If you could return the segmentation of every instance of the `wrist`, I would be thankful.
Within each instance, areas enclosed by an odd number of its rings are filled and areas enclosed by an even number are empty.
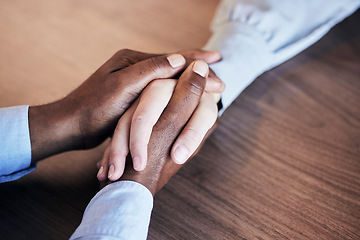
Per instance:
[[[29,127],[32,155],[32,163],[36,162],[44,158],[63,152],[78,149],[81,147],[81,138],[75,116],[65,105],[61,100],[50,104],[38,106],[30,106],[29,111]]]
[[[127,163],[126,168],[125,166],[125,171],[120,180],[121,181],[127,180],[134,181],[143,185],[150,191],[153,196],[163,188],[163,187],[170,179],[182,166],[182,165],[174,163],[170,158],[171,157],[163,158],[159,157],[157,163],[155,164],[148,163],[144,170],[140,171],[134,170],[131,164]]]
[[[157,182],[158,182],[155,176],[147,175],[144,169],[142,172],[138,172],[131,168],[126,170],[123,175],[120,179],[120,181],[133,181],[145,186],[151,193],[153,197],[157,192],[158,190],[158,186]]]

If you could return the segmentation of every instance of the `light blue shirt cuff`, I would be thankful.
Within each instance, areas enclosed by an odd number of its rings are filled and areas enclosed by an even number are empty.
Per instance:
[[[144,186],[136,182],[130,181],[120,181],[108,185],[96,194],[87,207],[84,213],[82,221],[70,239],[113,239],[136,240],[146,239],[147,236],[151,213],[153,206],[153,197],[149,190]]]
[[[34,170],[36,166],[31,164],[31,146],[28,119],[28,110],[29,106],[15,106],[17,107],[0,108],[0,178],[0,182],[6,182],[15,180],[29,173]]]

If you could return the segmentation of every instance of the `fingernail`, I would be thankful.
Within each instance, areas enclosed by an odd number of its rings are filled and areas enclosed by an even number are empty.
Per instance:
[[[193,71],[203,77],[206,77],[207,76],[209,72],[209,68],[207,64],[203,61],[196,61],[193,67]]]
[[[189,152],[187,148],[182,145],[178,145],[180,146],[177,146],[174,153],[174,158],[175,156],[174,162],[178,164],[182,164],[186,161],[189,154]]]
[[[97,177],[103,173],[103,166],[101,166],[97,174]]]
[[[140,170],[141,166],[141,164],[140,157],[136,156],[133,158],[133,165],[135,170],[138,171]]]
[[[110,165],[108,174],[108,178],[109,178],[113,175],[115,168],[114,170],[114,165]]]
[[[186,61],[184,57],[182,55],[178,54],[174,54],[167,56],[167,59],[172,67],[175,68],[177,68],[181,66],[185,65]]]

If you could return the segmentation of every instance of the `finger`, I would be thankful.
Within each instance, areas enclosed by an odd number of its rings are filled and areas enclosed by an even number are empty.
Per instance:
[[[195,60],[202,60],[208,63],[209,64],[217,62],[221,60],[221,56],[220,52],[216,51],[207,51],[199,49],[200,50],[194,50],[178,52],[181,54],[186,58],[187,64]],[[220,93],[224,91],[225,87],[225,85],[221,79],[210,69],[208,78],[206,82],[205,92],[216,93]]]
[[[161,114],[167,105],[171,97],[175,87],[177,81],[169,79],[170,80],[157,80],[150,83],[145,89],[142,93],[140,98],[139,103],[134,113],[131,124],[130,137],[130,150],[133,161],[133,166],[136,171],[141,171],[145,168],[147,160],[147,148],[153,127],[158,120]]]
[[[161,56],[158,54],[153,54],[141,52],[129,49],[121,49],[114,54],[103,66],[109,73],[117,71],[132,65],[136,63],[152,57]]]
[[[212,127],[216,121],[218,112],[216,103],[214,97],[210,94],[205,92],[202,97],[198,106],[191,118],[173,145],[171,153],[171,157],[174,162],[178,164],[182,164],[186,162],[193,154],[198,148],[202,142],[206,134]]]
[[[150,58],[159,56],[164,55],[170,55],[168,54],[158,54],[146,53],[133,50],[129,49],[121,49],[114,54],[104,65],[109,72],[114,72],[130,66],[139,62]],[[200,49],[193,50],[181,51],[177,53],[182,55],[186,58],[188,58],[189,63],[194,60],[203,60],[209,64],[217,62],[221,59],[221,54],[217,51],[208,51]]]
[[[185,59],[182,55],[178,54],[173,54],[168,56],[160,56],[147,59],[143,61],[139,62],[120,71],[113,73],[113,77],[117,79],[120,89],[120,91],[129,93],[127,101],[128,102],[132,101],[145,87],[148,83],[155,79],[159,79],[170,78],[174,76],[180,72],[184,67],[186,63]]]
[[[110,142],[105,151],[101,160],[98,165],[99,169],[97,175],[98,180],[101,181],[105,181],[107,179],[108,165],[108,159],[110,148],[110,146],[111,142]]]
[[[114,133],[110,146],[109,154],[108,159],[109,170],[107,176],[109,180],[114,181],[118,180],[122,175],[124,171],[126,159],[129,151],[129,141],[131,120],[134,112],[137,106],[139,101],[137,100],[125,113],[119,120]]]
[[[214,73],[212,69],[209,70],[209,75],[207,79],[206,84],[205,91],[211,93],[222,93],[225,89],[225,85],[223,81]]]
[[[101,166],[101,160],[96,163],[96,167],[99,169]]]
[[[220,61],[222,57],[219,51],[208,51],[200,49],[196,49],[194,50],[182,51],[178,53],[180,54],[187,58],[195,60],[202,60],[209,64],[211,64]]]
[[[160,190],[171,177],[181,166],[174,163],[170,158],[170,149],[176,137],[188,120],[197,106],[204,91],[206,78],[208,73],[208,67],[206,63],[202,61],[196,61],[189,66],[180,77],[170,101],[160,118],[154,127],[150,139],[148,147],[148,157],[149,161],[144,171],[136,174],[143,174],[144,178],[139,180],[150,190],[153,195]],[[131,172],[126,172],[131,176],[129,177],[137,175]]]
[[[156,125],[156,130],[166,128],[168,132],[163,136],[171,139],[175,138],[188,120],[197,106],[203,93],[205,86],[206,78],[208,75],[209,70],[208,66],[205,62],[201,61],[196,61],[191,63],[181,76],[176,87],[173,95],[170,101],[163,114],[160,118]]]
[[[221,56],[219,52],[215,51],[193,50],[183,52],[186,59],[182,58],[177,54],[168,55],[165,62],[165,56],[138,52],[132,50],[124,49],[121,50],[112,57],[107,64],[113,73],[118,78],[128,80],[128,72],[132,72],[133,74],[137,74],[138,78],[131,77],[133,81],[131,82],[137,82],[139,78],[146,76],[149,71],[156,75],[160,72],[165,75],[155,77],[159,78],[169,78],[180,72],[186,64],[186,66],[194,60],[199,59],[208,63],[212,63],[220,60]],[[214,92],[221,93],[225,87],[224,83],[217,77],[215,73],[211,70],[209,75],[209,79],[207,84],[205,90],[209,92]],[[127,102],[131,103],[134,99],[134,95],[136,96],[154,76],[148,75],[148,78],[144,78],[139,84],[138,86],[131,85],[131,83],[127,81],[122,81],[127,86],[131,88],[126,90],[130,93],[128,96]],[[137,65],[137,71],[132,69]],[[126,109],[129,106],[122,106]],[[131,91],[135,88],[135,92]],[[139,73],[139,68],[142,69]],[[121,71],[115,71],[123,69]],[[170,72],[166,71],[170,69]],[[170,63],[171,69],[169,66]],[[125,67],[129,68],[124,69]]]

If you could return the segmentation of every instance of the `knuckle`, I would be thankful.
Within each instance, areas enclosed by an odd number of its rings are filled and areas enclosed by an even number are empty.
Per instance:
[[[152,123],[149,118],[149,117],[142,115],[137,115],[139,116],[134,116],[131,121],[131,128],[136,129],[139,131],[137,132],[144,134],[143,132],[146,128],[146,130],[152,127]]]
[[[125,48],[124,49],[118,50],[115,55],[119,56],[123,56],[126,55],[124,56],[128,55],[133,52],[132,50]]]
[[[133,116],[131,123],[132,127],[134,125],[137,127],[139,127],[139,125],[144,128],[152,128],[153,126],[156,122],[153,117],[150,116],[151,112],[151,111],[146,110],[140,113],[135,113]]]
[[[185,130],[184,128],[184,133],[186,137],[187,141],[191,142],[192,144],[196,143],[200,143],[203,139],[203,134],[200,133],[196,130],[192,128],[186,128]]]
[[[204,91],[204,82],[202,78],[200,77],[192,77],[191,80],[186,83],[185,88],[191,93],[199,97],[202,96],[202,95]]]
[[[139,140],[135,141],[131,141],[130,144],[130,150],[132,153],[132,154],[136,152],[139,153],[141,152],[142,154],[145,150],[146,152],[147,146],[147,142],[146,144],[145,140]]]
[[[159,70],[160,70],[162,66],[161,62],[160,62],[158,57],[154,57],[156,58],[152,58],[148,59],[147,64],[148,62],[147,67],[151,73],[157,74]]]
[[[111,152],[109,155],[109,157],[108,161],[109,165],[116,163],[120,157],[119,153],[115,152]]]
[[[140,114],[135,114],[132,119],[131,124],[131,125],[136,124],[142,124],[146,123],[146,119],[145,119],[144,115]]]
[[[170,77],[170,76],[172,73],[172,68],[169,63],[165,56],[155,56],[157,57],[148,58],[146,61],[145,67],[144,68],[144,72],[151,74],[151,73],[159,78]]]
[[[116,66],[118,66],[117,70],[130,66],[134,64],[138,61],[136,58],[136,51],[129,49],[122,49],[118,51],[117,51],[113,57],[114,61],[116,62]]]
[[[109,165],[113,164],[117,164],[117,163],[121,162],[121,159],[124,158],[124,152],[120,150],[116,151],[114,151],[109,154]]]

